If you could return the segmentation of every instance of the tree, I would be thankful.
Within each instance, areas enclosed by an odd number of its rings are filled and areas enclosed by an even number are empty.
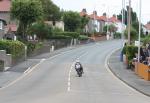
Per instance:
[[[89,22],[89,18],[85,16],[84,16],[82,17],[81,18],[81,29],[85,29],[84,28],[87,24]]]
[[[39,39],[43,39],[50,38],[52,35],[52,27],[48,25],[41,21],[36,23],[35,23],[28,29],[28,33],[31,35],[32,35],[36,34]]]
[[[127,20],[128,16],[127,18],[128,14],[127,10],[123,9],[122,9],[120,14],[116,16],[118,17],[117,18],[121,21],[122,21],[122,13],[123,11],[125,15],[124,16],[124,20],[126,26],[128,22]]]
[[[121,12],[118,16],[117,14],[117,17],[121,22],[122,18],[122,12],[124,12],[125,13],[124,20],[125,18],[125,23],[127,26],[128,20],[127,22],[128,16],[129,7],[128,5],[126,11],[125,9],[121,10]],[[135,13],[131,7],[131,24],[134,22],[138,22],[137,17],[138,19],[136,12]]]
[[[132,27],[131,26],[131,31],[130,36],[131,34],[131,40],[136,40],[138,36],[137,34],[139,33]],[[128,38],[128,30],[126,28],[125,33],[125,37]]]
[[[42,7],[41,2],[37,0],[13,0],[12,3],[11,11],[11,15],[12,17],[17,19],[19,22],[18,34],[20,34],[25,40],[26,35],[26,31],[29,26],[31,26],[32,23],[37,21],[42,15],[43,10]]]
[[[104,32],[107,32],[107,27],[108,26],[108,32],[109,30],[110,34],[116,32],[117,31],[117,27],[113,24],[109,25],[107,25],[105,26],[104,27]]]
[[[71,11],[67,11],[65,12],[64,12],[63,16],[63,20],[65,24],[65,30],[67,31],[74,32],[81,27],[81,18],[79,14],[79,13]]]
[[[44,13],[44,20],[53,21],[57,21],[61,19],[61,15],[60,8],[56,5],[50,0],[41,0],[42,4],[42,6]]]

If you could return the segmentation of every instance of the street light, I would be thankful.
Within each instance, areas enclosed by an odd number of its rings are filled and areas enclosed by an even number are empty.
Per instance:
[[[142,2],[143,1],[139,0],[139,34],[138,47],[138,62],[140,62],[140,47],[141,35],[141,10]]]
[[[125,10],[124,12],[125,8],[125,0],[122,0],[122,42],[124,45],[124,24],[125,20],[124,22],[125,18],[125,16],[124,18],[125,14]]]
[[[131,0],[129,0],[129,4],[128,13],[128,43],[130,46],[130,38],[131,40],[130,36],[130,33],[131,29],[130,31],[131,25]]]

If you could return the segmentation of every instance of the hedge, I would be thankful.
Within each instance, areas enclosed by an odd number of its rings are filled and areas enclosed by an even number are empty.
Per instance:
[[[43,43],[42,42],[36,43],[29,42],[25,43],[27,46],[27,53],[28,55],[32,53],[36,50],[40,49],[43,45]]]
[[[88,40],[90,38],[88,36],[84,35],[80,35],[79,38],[79,40]]]
[[[52,39],[71,39],[71,37],[69,36],[60,35],[56,35],[49,38]]]
[[[56,37],[61,35],[65,37],[76,38],[78,38],[80,34],[76,32],[55,32],[54,37],[56,36]]]
[[[141,42],[142,41],[144,46],[148,43],[150,42],[150,36],[146,36],[145,38],[141,38]]]
[[[126,54],[126,55],[128,59],[129,64],[134,57],[136,52],[137,54],[138,52],[138,47],[137,46],[129,45],[127,47],[126,45],[123,49],[123,53]]]
[[[6,50],[7,55],[8,54],[11,54],[14,59],[17,58],[18,58],[24,55],[25,51],[25,47],[24,43],[23,43],[19,41],[5,40],[0,40],[0,50]]]

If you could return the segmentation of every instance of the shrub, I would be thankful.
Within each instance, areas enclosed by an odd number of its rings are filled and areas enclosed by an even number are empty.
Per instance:
[[[137,46],[129,45],[127,47],[126,45],[123,49],[123,53],[126,54],[126,55],[128,59],[128,62],[129,64],[134,57],[136,52],[137,54],[138,50],[138,47]]]
[[[121,33],[117,32],[114,33],[114,38],[119,39],[121,38]]]
[[[57,27],[53,27],[52,32],[54,33],[59,32],[63,32],[63,30]]]
[[[144,43],[142,44],[145,45],[150,42],[150,36],[147,36],[143,38],[140,40]]]
[[[132,41],[137,39],[138,37],[138,35],[136,34],[138,34],[136,30],[132,27],[131,28],[131,32],[130,33],[131,39]],[[128,38],[128,30],[126,28],[125,33],[125,37]]]
[[[51,37],[52,33],[52,27],[48,25],[43,22],[36,22],[38,23],[34,23],[28,30],[28,34],[31,35],[32,35],[36,34],[39,39],[46,39]]]
[[[28,42],[27,44],[26,42],[27,48],[27,54],[30,54],[36,50],[42,47],[43,46],[42,42],[36,43]]]
[[[53,39],[71,39],[71,37],[62,35],[56,35],[49,38]]]
[[[15,58],[13,59],[18,58],[24,55],[25,51],[25,47],[24,43],[23,43],[19,41],[5,40],[0,40],[0,50],[6,50],[7,55],[8,54],[12,54],[12,57]]]
[[[80,34],[76,32],[56,32],[54,36],[52,37],[63,36],[61,37],[66,37],[69,38],[67,37],[74,38],[78,38]]]
[[[88,36],[84,35],[80,35],[79,38],[79,40],[88,40],[90,38]]]

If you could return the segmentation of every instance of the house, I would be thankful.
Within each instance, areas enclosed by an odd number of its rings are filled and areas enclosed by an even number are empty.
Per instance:
[[[0,39],[2,39],[5,33],[5,29],[6,21],[0,18]]]
[[[11,13],[10,12],[11,4],[11,0],[0,0],[0,18],[4,18],[3,19],[6,23],[7,24],[4,29],[5,29],[4,32],[5,30],[5,34],[9,32],[16,32],[17,30],[17,24],[16,26],[17,22],[18,21],[11,19],[10,15]]]
[[[145,35],[146,33],[146,35],[150,34],[150,23],[147,23],[147,24],[143,26],[143,31]]]
[[[115,26],[117,29],[116,33],[117,32],[121,33],[125,30],[126,26],[124,23],[123,26],[121,21],[117,19],[116,15],[113,15],[112,17],[108,19],[108,24],[111,25],[111,24],[115,25]]]
[[[10,12],[11,4],[11,0],[0,0],[0,18],[2,18],[7,22],[5,23],[10,24],[11,23]]]
[[[105,25],[106,25],[107,19],[106,13],[103,13],[103,15],[99,17],[100,23],[101,21],[100,26],[100,31],[103,32],[105,31],[103,30]]]
[[[63,32],[64,30],[64,22],[62,21],[54,21],[56,22],[50,21],[45,21],[45,23],[53,27],[55,27],[61,29]]]
[[[85,30],[83,30],[89,33],[100,32],[100,33],[104,32],[103,30],[104,26],[108,24],[109,25],[113,24],[117,28],[117,32],[123,33],[121,32],[124,31],[126,27],[126,26],[124,23],[123,26],[121,21],[117,19],[116,15],[111,16],[113,17],[108,18],[106,14],[107,13],[103,13],[103,14],[102,16],[98,16],[96,11],[92,11],[94,12],[90,15],[88,15],[86,9],[84,9],[80,12],[80,16],[87,16],[89,18],[89,22],[88,23],[85,27]]]
[[[88,28],[90,33],[96,32],[100,32],[100,27],[99,16],[98,16],[96,11],[93,11],[93,14],[92,14],[88,16],[90,19],[88,24]]]
[[[103,29],[105,25],[105,19],[106,17],[101,16],[101,17],[97,15],[97,11],[93,11],[93,13],[89,15],[87,13],[86,9],[84,9],[80,12],[80,16],[85,16],[89,18],[89,21],[87,25],[85,26],[84,31],[90,33],[99,32],[103,32]]]

